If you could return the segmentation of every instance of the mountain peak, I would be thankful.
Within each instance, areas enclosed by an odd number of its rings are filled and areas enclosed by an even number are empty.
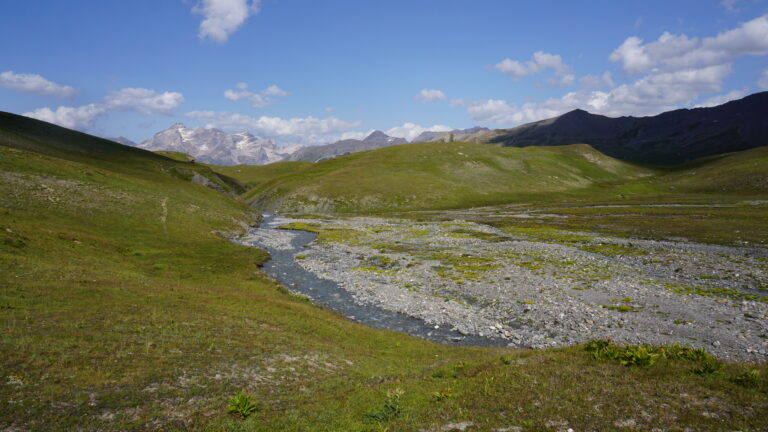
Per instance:
[[[169,129],[173,130],[176,129],[186,129],[186,126],[182,123],[178,122],[180,123],[176,123],[169,127]]]
[[[591,116],[592,114],[582,109],[575,109],[573,110],[563,114],[560,116],[561,118],[570,117],[578,117]]]
[[[366,137],[363,141],[367,141],[385,139],[390,138],[388,135],[383,132],[379,130],[375,130]]]

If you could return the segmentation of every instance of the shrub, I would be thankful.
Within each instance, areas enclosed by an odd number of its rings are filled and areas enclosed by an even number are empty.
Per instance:
[[[237,414],[240,418],[245,419],[252,415],[257,410],[257,406],[250,396],[241,391],[229,400],[228,414]]]

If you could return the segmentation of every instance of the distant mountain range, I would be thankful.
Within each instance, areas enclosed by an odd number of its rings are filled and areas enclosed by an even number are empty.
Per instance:
[[[370,134],[362,140],[354,139],[341,140],[330,144],[304,147],[298,150],[284,159],[286,161],[304,161],[315,162],[340,156],[346,154],[375,149],[396,145],[405,144],[409,142],[402,138],[392,137],[378,130]]]
[[[198,161],[218,165],[236,165],[240,164],[259,165],[267,164],[281,160],[300,147],[298,146],[280,148],[271,139],[262,139],[245,132],[241,133],[229,134],[214,128],[189,128],[178,122],[165,130],[157,133],[150,139],[138,144],[139,148],[156,151],[161,150],[182,152],[190,155]],[[114,140],[120,143],[137,146],[126,139],[121,137]]]
[[[476,142],[516,147],[537,146],[552,146],[585,143],[607,155],[628,161],[657,164],[676,164],[707,156],[733,152],[768,145],[768,92],[761,92],[719,106],[708,108],[680,109],[649,117],[625,117],[613,118],[589,113],[578,109],[553,118],[523,125],[514,128],[479,132],[455,138],[458,141]]]
[[[516,147],[588,144],[606,155],[633,162],[657,164],[676,164],[706,156],[732,152],[768,145],[768,92],[761,92],[719,106],[708,108],[680,109],[649,117],[633,117],[629,116],[614,118],[594,114],[578,109],[553,118],[526,124],[510,129],[491,129],[480,127],[443,132],[429,131],[421,133],[411,143],[436,142],[471,142]],[[166,150],[187,153],[199,161],[219,165],[233,165],[240,164],[261,165],[279,161],[303,161],[316,162],[352,153],[409,143],[405,139],[391,136],[376,130],[363,139],[347,139],[324,145],[279,147],[271,140],[258,138],[248,133],[228,134],[218,129],[188,128],[181,124],[176,124],[138,145],[123,137],[112,138],[113,141],[150,150]]]

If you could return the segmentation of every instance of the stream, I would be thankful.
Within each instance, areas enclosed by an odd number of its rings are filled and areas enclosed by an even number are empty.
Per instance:
[[[241,244],[266,250],[271,258],[263,265],[262,270],[291,291],[309,297],[313,303],[343,315],[350,320],[373,328],[390,330],[407,334],[411,336],[442,344],[476,346],[506,346],[508,342],[503,339],[461,334],[448,328],[430,325],[419,319],[366,304],[356,304],[352,295],[332,281],[323,279],[301,267],[294,257],[316,238],[316,234],[306,231],[284,230],[278,228],[292,221],[275,214],[264,214],[264,218],[259,227],[253,228],[245,235],[237,240]]]

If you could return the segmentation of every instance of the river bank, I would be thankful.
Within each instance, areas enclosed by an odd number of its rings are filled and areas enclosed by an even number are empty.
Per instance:
[[[765,248],[733,247],[695,243],[616,238],[581,232],[561,232],[545,240],[526,231],[502,231],[484,224],[464,222],[416,222],[404,219],[364,218],[293,219],[270,217],[261,228],[251,231],[244,242],[266,248],[274,256],[265,269],[292,290],[307,295],[318,303],[374,327],[395,329],[420,337],[467,343],[482,341],[521,347],[543,348],[570,345],[597,338],[636,344],[686,344],[707,349],[719,358],[764,362],[768,353],[768,305],[765,301],[765,283],[768,278]],[[391,316],[411,318],[417,322],[411,329],[390,322]],[[315,241],[307,231],[278,229],[282,227],[307,228],[321,233]],[[395,314],[367,319],[372,309]],[[330,306],[329,296],[354,306]],[[329,282],[336,288],[331,294],[323,293]],[[298,278],[291,276],[297,267],[304,271]]]

